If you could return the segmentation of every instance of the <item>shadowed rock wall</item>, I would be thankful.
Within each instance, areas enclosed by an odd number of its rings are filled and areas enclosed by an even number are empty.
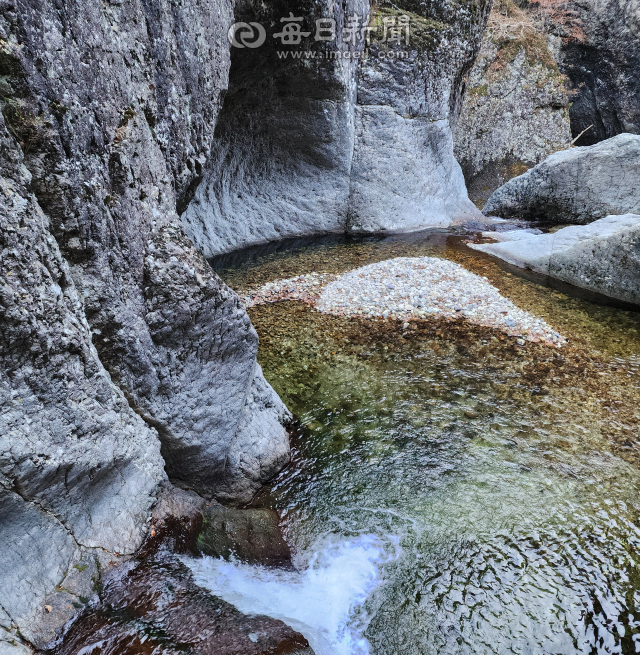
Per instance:
[[[561,70],[570,78],[572,87],[575,91],[570,111],[572,133],[575,138],[584,130],[593,125],[580,139],[577,143],[582,146],[590,145],[622,133],[640,133],[640,8],[638,0],[588,0],[578,2],[558,3],[558,8],[549,13],[550,28],[563,39],[559,62]]]
[[[236,20],[261,22],[267,29],[267,41],[261,48],[233,49],[229,88],[213,142],[213,154],[191,204],[181,216],[191,237],[206,256],[257,243],[314,232],[400,230],[451,224],[453,220],[480,217],[468,199],[462,175],[453,155],[451,129],[458,112],[464,77],[473,62],[486,20],[489,4],[483,0],[422,3],[390,10],[376,8],[372,13],[366,0],[353,0],[341,6],[299,2],[237,7]],[[345,27],[354,13],[372,27],[382,12],[388,18],[408,14],[412,20],[411,43],[406,47],[392,47],[372,41],[364,54],[364,40],[345,41]],[[284,47],[271,37],[289,13],[305,18],[301,28],[312,36],[300,45]],[[315,19],[331,16],[336,24],[336,39],[330,43],[314,42]],[[406,58],[394,56],[401,49]],[[301,59],[290,56],[297,51]]]
[[[481,206],[487,201],[492,192],[511,178],[522,173],[556,151],[568,148],[571,141],[569,118],[570,99],[567,89],[567,79],[559,70],[552,45],[559,39],[546,33],[543,23],[531,12],[521,8],[509,0],[503,0],[494,4],[480,52],[468,79],[462,114],[456,134],[454,151],[465,175],[470,198]]]

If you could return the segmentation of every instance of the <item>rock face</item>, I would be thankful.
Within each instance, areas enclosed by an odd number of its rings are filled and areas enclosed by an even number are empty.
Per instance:
[[[469,202],[460,170],[452,155],[451,125],[458,115],[462,81],[473,61],[486,19],[489,4],[483,0],[466,3],[430,4],[428,8],[402,4],[398,9],[370,11],[366,0],[352,0],[339,6],[332,4],[282,6],[239,4],[235,19],[267,25],[267,42],[260,48],[233,49],[229,88],[217,126],[212,159],[203,172],[204,180],[182,217],[191,238],[207,256],[241,246],[321,231],[365,231],[411,229],[433,225],[449,225],[454,219],[479,218],[474,206]],[[411,18],[411,45],[379,43],[375,37],[386,19],[395,20],[404,13]],[[272,38],[289,10],[305,19],[301,28],[311,36],[298,46],[281,46]],[[370,24],[372,38],[365,55],[363,40],[345,40],[346,26],[353,15]],[[331,17],[336,23],[336,38],[330,42],[315,42],[315,20]]]
[[[569,98],[566,86],[567,80],[560,72],[547,35],[535,15],[519,7],[509,0],[494,3],[480,52],[468,79],[462,112],[455,135],[455,155],[461,166],[466,180],[470,198],[482,207],[493,191],[510,179],[532,167],[554,152],[568,148],[571,140],[569,120]]]
[[[553,154],[543,162],[519,177],[512,179],[492,194],[483,210],[483,214],[528,219],[537,219],[559,223],[585,224],[611,214],[640,213],[640,189],[638,185],[638,171],[640,167],[640,135],[622,134],[593,146],[573,148]]]
[[[477,218],[475,208],[468,198],[462,173],[453,156],[452,130],[458,117],[463,78],[473,62],[484,28],[487,5],[479,2],[452,6],[431,5],[427,12],[421,6],[418,13],[407,12],[411,7],[409,3],[391,8],[373,8],[371,12],[372,40],[358,74],[355,128],[347,227],[350,232],[371,232],[383,230],[413,230],[428,226],[448,226],[453,222]],[[410,44],[389,44],[375,39],[386,21],[399,21],[401,14],[409,15],[411,28]]]
[[[78,593],[54,590],[81,567],[93,565],[100,552],[130,553],[140,546],[158,486],[168,475],[177,483],[234,504],[247,502],[263,482],[288,460],[287,412],[256,364],[257,336],[237,296],[216,277],[185,234],[175,209],[188,203],[211,144],[230,65],[226,30],[231,18],[231,3],[186,1],[178,5],[165,0],[126,0],[116,3],[58,3],[53,0],[2,0],[0,16],[0,234],[1,324],[0,503],[0,569],[0,634],[19,635],[41,648],[93,591],[90,578],[75,586]]]
[[[513,264],[615,299],[640,305],[640,214],[628,214],[620,216],[608,216],[585,226],[569,226],[551,234],[533,234],[525,230],[501,233],[501,243],[470,245],[476,249],[491,254]],[[489,237],[493,233],[484,233]]]
[[[245,562],[278,567],[293,568],[290,549],[284,540],[279,525],[279,516],[274,510],[263,508],[231,509],[218,505],[211,505],[204,513],[204,528],[198,539],[198,548],[203,554],[218,558],[222,557],[226,559],[233,557]]]
[[[131,410],[122,392],[115,387],[100,361],[70,270],[49,230],[49,221],[25,186],[31,181],[20,151],[1,120],[2,152],[9,156],[0,160],[2,183],[0,190],[2,297],[1,383],[0,446],[0,526],[2,579],[0,604],[10,618],[1,624],[6,630],[18,626],[22,635],[38,644],[55,634],[39,626],[45,620],[44,597],[65,578],[86,549],[98,547],[120,552],[131,552],[140,544],[148,511],[154,500],[156,486],[165,476],[157,435]]]
[[[53,650],[54,655],[75,655],[81,651],[87,652],[98,651],[106,655],[152,653],[159,655],[177,655],[186,651],[195,655],[272,655],[276,653],[296,655],[314,655],[306,639],[281,621],[264,616],[245,616],[230,604],[211,595],[196,585],[189,570],[172,556],[164,554],[145,561],[128,563],[108,573],[101,595],[102,605],[88,611],[74,623],[64,641]]]
[[[285,414],[255,364],[257,336],[236,296],[215,275],[185,236],[174,208],[188,198],[189,190],[209,150],[230,62],[223,21],[231,18],[226,4],[202,6],[188,1],[179,12],[168,3],[131,0],[103,12],[99,4],[91,3],[80,12],[59,13],[53,2],[22,1],[7,16],[6,31],[13,74],[4,81],[11,94],[3,112],[13,134],[22,138],[26,166],[32,176],[30,188],[51,222],[51,231],[70,267],[100,359],[137,413],[158,431],[169,476],[210,497],[224,481],[227,497],[234,495],[234,479],[243,474],[226,466],[230,450],[241,422],[248,426],[244,408],[260,388],[264,401],[279,417]],[[270,432],[274,458],[261,464],[276,471],[287,451],[285,430],[281,426]],[[39,127],[26,134],[29,121]],[[105,48],[115,53],[112,58],[104,56]],[[242,489],[240,501],[245,503],[247,490]],[[70,33],[87,37],[67,39]]]
[[[562,70],[570,79],[575,92],[570,111],[572,130],[574,137],[593,124],[577,143],[581,145],[593,144],[621,133],[640,133],[640,34],[640,3],[636,0],[581,0],[558,4],[559,9],[550,13],[549,20],[555,32],[563,38],[563,44],[560,54],[560,65]]]

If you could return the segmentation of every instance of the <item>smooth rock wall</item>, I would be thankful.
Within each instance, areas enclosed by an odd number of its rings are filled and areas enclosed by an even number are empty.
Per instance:
[[[371,11],[366,0],[353,0],[345,4],[274,3],[257,8],[243,3],[236,10],[236,20],[261,22],[267,26],[267,43],[259,48],[233,49],[229,88],[214,139],[213,155],[191,204],[181,216],[192,239],[207,256],[284,237],[335,231],[413,230],[426,227],[448,225],[457,220],[482,219],[466,194],[463,177],[453,155],[451,131],[459,112],[464,77],[473,62],[487,18],[489,3],[484,0],[460,3],[414,6],[408,2],[385,13],[388,17],[410,14],[416,37],[406,49],[408,58],[389,57],[390,49],[372,41],[368,58],[363,54],[364,42],[344,42],[343,28],[354,12],[374,24],[383,10]],[[333,16],[337,27],[337,39],[329,44],[315,43],[312,36],[298,47],[283,48],[275,43],[271,34],[289,12],[305,18],[303,29],[314,33],[316,18]],[[302,59],[282,58],[277,51],[303,51]]]

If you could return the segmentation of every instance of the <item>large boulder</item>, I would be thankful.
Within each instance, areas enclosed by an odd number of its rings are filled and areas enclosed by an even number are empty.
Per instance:
[[[125,0],[114,3],[43,0],[0,0],[0,328],[0,570],[0,631],[2,648],[18,648],[18,635],[41,648],[94,592],[91,576],[77,577],[74,572],[93,570],[105,553],[130,554],[140,547],[159,485],[169,476],[178,484],[233,504],[246,503],[265,480],[276,473],[288,459],[287,410],[263,377],[255,358],[259,339],[238,297],[216,276],[185,234],[175,208],[187,204],[209,151],[230,65],[226,30],[232,14],[228,1]]]
[[[367,0],[312,3],[299,1],[286,4],[241,2],[236,9],[236,20],[267,26],[266,44],[256,48],[233,48],[229,90],[219,119],[210,162],[202,173],[203,181],[182,217],[191,238],[207,256],[245,246],[290,236],[335,231],[405,230],[447,225],[458,219],[482,218],[467,197],[463,176],[452,152],[452,126],[458,116],[464,81],[479,46],[489,7],[487,0],[464,3],[402,3],[371,9]],[[303,19],[301,29],[310,35],[298,45],[282,46],[274,39],[289,11]],[[410,18],[410,44],[382,43],[386,21],[397,21],[404,15]],[[316,20],[329,17],[336,22],[335,38],[329,42],[315,42]],[[347,30],[354,15],[362,28],[369,24],[370,44],[357,37],[349,41]]]
[[[1,17],[3,52],[3,110],[9,130],[21,147],[33,198],[49,219],[49,229],[69,267],[97,355],[138,416],[158,432],[169,477],[211,498],[223,488],[225,501],[246,503],[264,479],[276,473],[288,456],[288,438],[282,423],[289,416],[256,365],[257,335],[237,296],[221,282],[185,235],[175,208],[188,203],[194,182],[209,152],[229,70],[229,48],[225,27],[231,19],[231,5],[224,0],[205,4],[189,0],[178,7],[165,0],[126,0],[105,10],[100,2],[85,3],[76,11],[60,12],[54,0],[11,0]],[[229,465],[235,444],[260,444],[242,456],[254,460],[243,469]],[[257,404],[265,407],[258,422],[250,415]],[[260,469],[246,481],[243,470]]]
[[[479,54],[469,76],[461,114],[455,134],[455,155],[462,168],[471,199],[482,206],[494,190],[507,181],[539,163],[552,153],[569,147],[571,140],[567,79],[558,68],[554,39],[546,31],[531,9],[518,7],[512,0],[501,0],[494,4]]]
[[[640,213],[640,187],[638,183],[638,172],[640,168],[640,135],[622,134],[592,146],[574,148],[556,153],[522,175],[512,179],[494,192],[483,209],[483,214],[560,223],[586,224],[608,215],[632,213]]]
[[[485,236],[496,236],[500,242],[488,244],[471,244],[473,248],[495,256],[517,266],[528,269],[594,292],[619,300],[640,305],[640,214],[628,214],[620,216],[608,216],[585,226],[569,226],[553,233],[535,234],[527,230],[519,230],[500,233],[485,232]]]

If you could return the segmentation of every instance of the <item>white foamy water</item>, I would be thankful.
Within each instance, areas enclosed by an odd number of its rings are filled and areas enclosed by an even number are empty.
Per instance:
[[[234,605],[243,613],[266,615],[283,621],[304,635],[317,655],[369,655],[369,644],[362,634],[370,621],[362,605],[380,582],[380,566],[390,559],[379,539],[372,536],[364,536],[323,546],[311,555],[307,567],[301,571],[284,571],[208,557],[182,559],[193,572],[197,583],[215,595]]]

